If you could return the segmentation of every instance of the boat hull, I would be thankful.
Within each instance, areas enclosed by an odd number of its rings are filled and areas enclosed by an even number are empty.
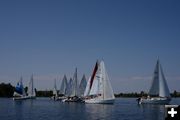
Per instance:
[[[36,99],[36,96],[23,96],[21,97],[14,97],[13,100],[21,100],[32,99]]]
[[[61,101],[63,102],[74,102],[83,103],[84,102],[83,99],[79,98],[66,98]]]
[[[170,104],[168,103],[172,100],[169,98],[142,98],[139,100],[139,104]]]
[[[115,99],[109,99],[105,100],[99,99],[88,99],[84,101],[86,102],[84,103],[97,104],[114,104]]]
[[[27,96],[27,99],[36,99],[36,96]]]
[[[22,96],[24,97],[14,97],[13,100],[25,100],[29,98],[26,96]]]

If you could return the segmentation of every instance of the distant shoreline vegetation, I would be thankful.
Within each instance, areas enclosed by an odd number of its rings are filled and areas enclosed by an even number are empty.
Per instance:
[[[10,84],[11,83],[5,84],[7,83],[1,83],[0,86],[0,97],[13,97],[13,95],[15,87]],[[148,94],[143,91],[139,92],[141,93],[134,92],[130,93],[123,93],[115,94],[115,97],[122,97],[135,98],[143,96],[148,96],[146,95]],[[37,91],[36,89],[36,96],[39,97],[49,97],[53,96],[53,91],[51,90],[41,90]],[[180,92],[174,91],[175,92],[171,93],[171,96],[174,97],[180,97]],[[25,87],[25,91],[27,91],[28,87]]]

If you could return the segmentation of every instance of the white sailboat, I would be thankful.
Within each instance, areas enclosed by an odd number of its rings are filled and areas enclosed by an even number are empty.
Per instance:
[[[149,104],[147,103],[152,104],[168,104],[171,100],[171,98],[169,90],[164,74],[160,63],[158,59],[157,62],[154,72],[152,84],[151,86],[147,97],[143,97],[139,99],[138,100],[139,104]]]
[[[84,96],[85,97],[89,95],[90,89],[90,84],[91,78],[90,76],[87,83],[84,93],[83,97]]]
[[[82,79],[79,86],[79,94],[82,98],[84,95],[84,94],[86,87],[87,83],[85,75],[83,75]]]
[[[55,100],[59,99],[58,98],[58,94],[56,82],[56,79],[54,79],[54,85],[53,92],[53,96],[51,98]]]
[[[68,83],[67,84],[67,79],[66,75],[64,75],[63,80],[62,80],[60,89],[59,94],[61,96],[65,96],[66,94],[66,92],[67,88],[66,90]]]
[[[71,97],[72,95],[72,97],[77,96],[79,96],[79,89],[78,85],[79,87],[78,82],[77,73],[77,69],[76,67],[75,72],[73,78],[73,82],[72,93]]]
[[[23,82],[23,78],[21,77],[19,82],[17,84],[15,88],[15,90],[13,96],[13,100],[22,100],[27,99],[27,96],[24,89]]]
[[[59,94],[58,100],[62,100],[61,101],[65,99],[66,99],[67,95],[68,95],[67,92],[68,82],[67,84],[67,79],[66,75],[64,75],[63,80],[62,80],[60,89]]]
[[[66,96],[70,97],[72,94],[73,81],[71,77],[67,85],[66,90],[65,92]]]
[[[93,71],[93,73],[87,84],[85,92],[86,97],[85,98],[85,103],[91,103],[108,104],[113,104],[115,100],[115,98],[109,79],[108,74],[107,74],[104,62],[102,60],[100,63],[97,61]]]
[[[65,99],[61,100],[64,102],[82,102],[83,101],[79,96],[79,86],[77,76],[77,69],[76,67],[75,71],[72,81],[70,81],[68,88],[69,86],[68,90],[69,88],[69,96]]]
[[[33,75],[32,75],[29,83],[28,92],[28,96],[26,96],[30,99],[32,99],[36,98],[36,93],[34,88],[34,84]]]

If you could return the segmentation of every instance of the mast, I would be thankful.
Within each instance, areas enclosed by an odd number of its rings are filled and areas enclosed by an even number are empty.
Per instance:
[[[20,86],[22,90],[22,95],[25,96],[26,96],[26,92],[25,92],[23,84],[23,79],[21,75],[20,82]]]
[[[75,96],[78,96],[78,91],[77,88],[78,90],[78,86],[77,73],[77,67],[75,70],[74,80],[75,84]]]
[[[34,89],[33,78],[33,74],[31,77],[31,94],[33,97],[34,93]]]
[[[57,92],[56,79],[54,79],[54,87],[53,94],[56,96],[58,96]]]
[[[72,88],[73,92],[72,90],[72,96],[78,96],[78,84],[77,73],[77,69],[76,67],[75,72],[73,76],[73,83]]]

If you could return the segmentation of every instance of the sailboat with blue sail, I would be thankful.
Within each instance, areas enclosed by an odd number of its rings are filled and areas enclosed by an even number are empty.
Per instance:
[[[28,98],[26,93],[25,92],[23,84],[23,78],[21,77],[16,86],[15,89],[13,96],[13,100],[23,100]]]

